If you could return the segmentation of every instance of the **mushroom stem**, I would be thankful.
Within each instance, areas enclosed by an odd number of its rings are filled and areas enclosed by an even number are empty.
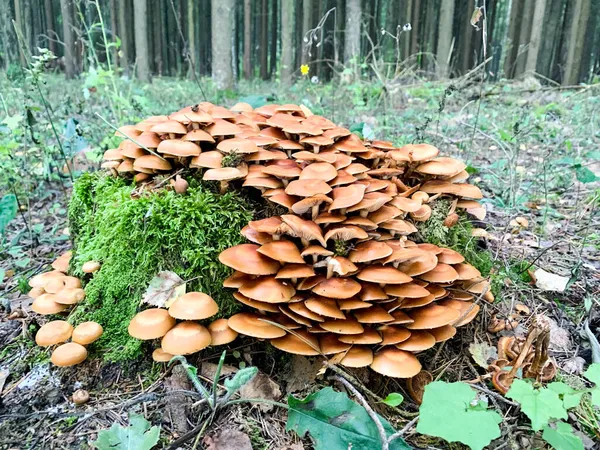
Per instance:
[[[289,180],[287,179],[282,178],[281,180],[283,184],[284,187],[287,187],[289,183]]]
[[[190,125],[192,125],[192,129],[197,130],[195,129],[200,129],[200,124],[195,122],[194,122]]]
[[[530,332],[523,346],[522,350],[517,359],[513,364],[512,368],[508,375],[509,379],[512,383],[512,380],[523,363],[529,352],[529,350],[532,344],[539,335],[539,331],[536,324],[535,326]]]
[[[301,242],[304,248],[308,247],[310,244],[309,240],[305,239],[306,238],[301,238]]]
[[[228,182],[226,181],[220,181],[220,193],[223,194],[228,190]]]
[[[169,133],[169,139],[174,139],[176,138],[176,134],[174,133]]]
[[[368,212],[370,211],[366,210],[360,210],[360,216],[364,218],[366,218],[368,216]]]
[[[320,150],[320,146],[318,145],[314,145],[313,148],[313,152],[316,154],[318,154]]]
[[[333,259],[329,259],[328,263],[327,264],[327,271],[326,278],[329,279],[333,276],[334,264],[332,263]]]
[[[311,216],[313,221],[315,221],[319,213],[319,205],[317,204],[312,207],[312,216]]]

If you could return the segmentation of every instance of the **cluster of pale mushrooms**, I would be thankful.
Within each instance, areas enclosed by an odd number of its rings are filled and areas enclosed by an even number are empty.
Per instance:
[[[456,251],[408,239],[417,229],[414,222],[426,222],[432,214],[432,204],[439,199],[449,200],[451,206],[443,226],[453,227],[459,219],[457,208],[483,220],[486,211],[478,201],[482,191],[466,182],[468,175],[462,162],[438,155],[438,148],[424,143],[397,148],[389,141],[366,141],[301,105],[266,105],[255,109],[243,102],[229,109],[204,102],[181,110],[169,116],[153,116],[135,125],[122,126],[115,134],[124,138],[118,148],[106,151],[102,165],[116,176],[131,177],[142,187],[163,186],[167,178],[176,192],[185,194],[188,184],[182,175],[201,176],[204,181],[218,181],[222,192],[233,186],[257,189],[267,202],[280,209],[282,214],[251,222],[241,232],[250,242],[225,250],[218,259],[236,271],[223,285],[235,289],[234,298],[255,311],[237,314],[228,319],[227,326],[238,333],[269,341],[280,350],[303,355],[326,355],[348,368],[369,366],[383,375],[408,378],[418,373],[422,366],[414,355],[454,336],[457,327],[472,321],[480,309],[476,299],[493,300],[488,281]],[[177,341],[200,331],[199,324],[175,323],[175,315],[155,309],[171,332],[185,326]],[[182,349],[165,345],[169,335],[165,330],[161,350],[173,356]]]
[[[52,264],[53,270],[36,275],[29,280],[30,290],[28,295],[34,299],[31,307],[33,311],[41,315],[53,315],[68,312],[70,308],[82,301],[85,297],[85,292],[82,288],[81,280],[67,274],[71,257],[70,251],[58,257]],[[35,337],[36,344],[43,347],[54,347],[51,356],[51,362],[57,366],[71,366],[83,362],[88,356],[86,346],[97,340],[104,333],[101,325],[92,321],[82,323],[74,328],[71,324],[64,320],[54,320],[44,324],[38,331]],[[88,261],[82,268],[85,273],[92,273],[98,270],[100,266],[98,262]]]

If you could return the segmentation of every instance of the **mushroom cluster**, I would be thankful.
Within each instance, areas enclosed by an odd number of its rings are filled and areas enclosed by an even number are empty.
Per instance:
[[[130,321],[128,328],[129,334],[136,339],[145,340],[161,339],[161,346],[153,351],[152,357],[155,362],[169,362],[173,356],[193,354],[207,347],[228,344],[237,338],[238,333],[230,328],[226,319],[217,319],[205,327],[198,322],[207,319],[218,313],[219,308],[216,302],[208,295],[198,292],[190,292],[176,298],[167,308],[152,308],[141,311]]]
[[[413,144],[398,148],[388,141],[366,141],[301,105],[266,105],[255,109],[243,102],[229,109],[204,102],[167,116],[154,116],[136,125],[122,126],[116,134],[126,137],[118,147],[105,153],[103,166],[117,176],[133,176],[136,182],[151,183],[154,176],[197,172],[204,180],[218,181],[223,192],[232,183],[259,190],[265,201],[282,209],[284,213],[249,223],[241,232],[249,242],[223,251],[218,259],[236,272],[223,285],[235,289],[234,298],[255,311],[233,315],[227,325],[238,333],[269,341],[280,350],[307,355],[335,355],[341,364],[351,367],[369,366],[383,375],[411,378],[422,369],[415,354],[453,337],[458,327],[472,321],[480,309],[475,297],[493,300],[488,281],[456,251],[427,243],[417,243],[407,237],[417,231],[415,222],[425,222],[432,216],[432,204],[441,197],[452,202],[443,226],[451,227],[458,222],[457,208],[483,220],[486,211],[478,201],[483,195],[477,187],[468,183],[465,164],[453,158],[438,156],[438,148],[427,144]]]

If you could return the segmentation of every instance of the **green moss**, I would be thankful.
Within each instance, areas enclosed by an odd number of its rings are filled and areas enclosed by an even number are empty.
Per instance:
[[[459,252],[465,257],[466,261],[478,269],[484,277],[489,276],[494,266],[493,258],[490,251],[480,247],[478,244],[478,238],[472,236],[472,231],[473,227],[471,223],[464,213],[458,211],[460,219],[454,226],[449,228],[443,225],[443,223],[448,214],[450,208],[451,202],[447,200],[438,200],[433,203],[431,216],[429,220],[416,223],[419,234],[419,238],[421,242],[428,242],[439,246],[451,248]]]
[[[135,187],[122,180],[99,174],[85,174],[75,182],[69,210],[70,228],[74,242],[71,272],[86,281],[86,299],[69,318],[74,324],[87,320],[95,320],[104,327],[105,333],[95,346],[111,361],[130,359],[141,350],[141,342],[130,337],[127,332],[127,324],[139,309],[141,299],[152,277],[162,270],[172,270],[185,280],[199,277],[187,284],[187,291],[197,290],[211,295],[220,306],[220,314],[227,315],[236,310],[237,304],[222,286],[222,281],[230,274],[230,270],[218,262],[218,253],[243,241],[239,230],[253,218],[246,202],[236,193],[216,194],[191,178],[187,195],[179,195],[169,190],[146,194],[136,200],[130,197]],[[91,277],[81,273],[80,268],[88,259],[102,262],[102,268]]]

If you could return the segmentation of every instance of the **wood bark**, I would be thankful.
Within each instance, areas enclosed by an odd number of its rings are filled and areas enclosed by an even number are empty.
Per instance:
[[[582,55],[589,16],[591,3],[591,0],[576,0],[572,18],[572,23],[570,31],[567,54],[566,69],[564,77],[562,81],[562,85],[573,85],[579,83],[580,73],[580,63]]]
[[[252,78],[251,56],[252,52],[252,19],[251,21],[252,15],[251,0],[244,0],[244,47],[243,68],[244,76],[247,80]]]
[[[64,57],[65,69],[65,75],[68,80],[75,76],[75,56],[74,33],[72,27],[72,23],[73,19],[71,5],[69,0],[60,0],[61,13],[62,17],[63,31]]]
[[[281,85],[290,85],[292,81],[292,75],[294,71],[293,64],[293,51],[294,21],[294,0],[281,0]]]
[[[512,0],[509,21],[509,28],[506,45],[508,49],[506,53],[504,64],[504,73],[507,78],[513,78],[515,69],[515,65],[519,49],[519,35],[521,28],[522,11],[524,4],[524,0]]]
[[[360,58],[361,25],[362,17],[361,4],[361,0],[346,0],[346,22],[345,33],[344,56],[344,63],[347,64],[354,58]]]
[[[110,0],[109,4],[110,24],[110,31],[109,38],[112,43],[116,43],[117,33],[117,13],[116,0]],[[115,70],[118,60],[118,49],[114,46],[113,46],[110,53],[111,63],[111,67]]]
[[[410,53],[411,55],[419,52],[419,35],[421,28],[421,0],[413,0],[411,15],[411,28],[410,37],[411,35]]]
[[[234,11],[234,0],[212,0],[211,15],[211,23],[212,31],[211,35],[212,49],[212,78],[217,88],[221,90],[225,89],[229,89],[233,87],[232,61],[232,39]]]
[[[188,77],[193,78],[195,77],[196,57],[196,40],[195,25],[196,13],[195,8],[196,0],[188,0],[187,5],[187,28],[188,34],[187,38],[188,56],[189,60]]]
[[[15,19],[16,25],[20,33],[23,33],[23,22],[22,7],[21,0],[14,0],[14,7]],[[17,40],[17,49],[19,56],[21,66],[26,66],[26,60],[25,55],[22,50]],[[61,0],[61,4],[65,0]]]
[[[437,75],[441,78],[445,78],[449,76],[449,64],[451,56],[451,50],[453,31],[453,23],[455,4],[455,0],[442,0],[440,8],[440,15],[437,46],[436,54],[437,60]]]
[[[270,24],[271,37],[269,43],[269,67],[268,78],[270,79],[274,76],[277,69],[277,64],[278,56],[277,58],[279,39],[280,31],[278,25],[279,21],[278,4],[278,0],[271,0],[271,4],[270,13],[271,17]]]
[[[303,7],[302,22],[302,39],[300,43],[301,53],[302,55],[301,60],[302,64],[307,64],[310,60],[309,56],[310,42],[303,42],[306,36],[312,25],[312,0],[303,0],[302,7]]]
[[[259,48],[260,56],[260,74],[262,79],[264,80],[268,79],[268,0],[261,0],[260,17],[260,44]]]
[[[137,77],[144,82],[151,82],[151,76],[149,62],[150,55],[149,54],[147,16],[147,0],[134,0],[134,15],[135,37],[136,66],[137,72]]]
[[[544,29],[544,21],[546,5],[546,0],[536,0],[532,22],[531,33],[525,68],[525,71],[536,72],[537,68],[537,64],[543,29]]]
[[[55,31],[54,24],[53,4],[52,0],[44,0],[45,26],[45,34],[48,36],[47,41],[47,45],[49,50],[56,54],[56,40],[57,36]]]
[[[130,23],[127,13],[126,4],[126,0],[120,0],[118,3],[117,17],[118,15],[118,34],[121,41],[119,64],[120,66],[127,75],[129,74],[129,36],[127,30]]]
[[[519,12],[522,16],[521,23],[521,29],[519,33],[519,47],[515,67],[514,76],[518,76],[524,73],[529,49],[531,30],[535,6],[536,0],[525,0],[524,8]]]

